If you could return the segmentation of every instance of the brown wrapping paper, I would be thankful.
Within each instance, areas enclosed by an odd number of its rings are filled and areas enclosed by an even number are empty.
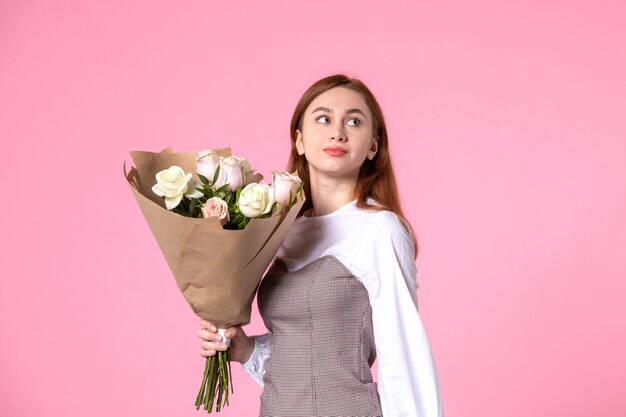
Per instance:
[[[224,230],[217,218],[193,218],[181,216],[166,209],[162,198],[153,193],[151,189],[156,182],[156,173],[173,165],[178,165],[186,172],[196,173],[196,152],[176,153],[168,148],[159,153],[143,152],[130,152],[136,166],[127,173],[124,165],[124,174],[145,218],[161,249],[183,295],[196,314],[222,328],[238,325],[244,325],[250,323],[251,305],[259,283],[304,203],[303,198],[295,203],[290,210],[266,219],[252,218],[244,230]],[[230,156],[230,148],[218,150],[223,156]]]

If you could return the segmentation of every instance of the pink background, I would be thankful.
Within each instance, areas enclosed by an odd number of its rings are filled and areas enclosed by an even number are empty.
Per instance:
[[[289,119],[300,94],[315,80],[338,71],[362,78],[379,98],[389,125],[392,151],[406,210],[421,243],[418,271],[420,310],[438,364],[446,416],[482,417],[499,416],[626,416],[626,302],[626,27],[623,1],[431,1],[382,3],[378,1],[281,1],[235,2],[202,0],[0,1],[0,116],[2,199],[2,277],[0,281],[0,415],[15,417],[60,416],[198,416],[194,403],[205,360],[199,356],[198,321],[180,293],[121,173],[129,150],[159,150],[171,144],[179,151],[230,146],[268,177],[271,169],[286,166]],[[259,389],[236,364],[234,403],[222,416],[257,416]],[[256,312],[248,333],[265,331]]]

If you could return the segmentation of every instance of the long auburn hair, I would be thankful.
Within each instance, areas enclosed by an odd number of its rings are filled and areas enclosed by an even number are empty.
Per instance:
[[[379,104],[373,94],[363,82],[355,78],[350,78],[342,74],[336,74],[324,78],[316,82],[307,89],[300,99],[295,108],[290,125],[291,150],[287,168],[288,172],[297,171],[298,175],[304,182],[304,189],[306,200],[300,214],[312,207],[308,162],[304,155],[299,155],[296,146],[297,130],[301,130],[302,119],[305,111],[313,100],[319,95],[326,91],[336,87],[342,87],[349,88],[358,92],[363,96],[373,117],[373,132],[378,138],[378,149],[372,161],[366,158],[359,172],[354,196],[357,200],[357,207],[376,211],[387,210],[394,212],[404,224],[412,236],[415,251],[414,255],[417,259],[418,251],[418,246],[414,231],[410,224],[403,214],[389,152],[387,130],[382,111]],[[379,202],[380,206],[372,205],[367,202],[370,197]]]

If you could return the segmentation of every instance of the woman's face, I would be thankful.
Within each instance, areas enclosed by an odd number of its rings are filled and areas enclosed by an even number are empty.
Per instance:
[[[344,87],[335,87],[317,96],[309,105],[302,116],[301,129],[296,131],[296,147],[300,155],[304,154],[309,164],[309,174],[314,177],[320,174],[330,177],[357,177],[360,168],[366,158],[372,159],[377,151],[377,139],[373,134],[373,122],[371,113],[363,96],[357,91]]]

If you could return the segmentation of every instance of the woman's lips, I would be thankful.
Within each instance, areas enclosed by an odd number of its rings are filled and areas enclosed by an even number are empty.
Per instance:
[[[340,149],[336,149],[328,148],[323,150],[325,151],[325,152],[332,156],[338,157],[343,155],[347,153],[348,152]]]

